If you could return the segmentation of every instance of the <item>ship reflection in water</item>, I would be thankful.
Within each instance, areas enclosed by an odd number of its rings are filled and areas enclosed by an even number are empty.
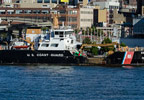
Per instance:
[[[143,100],[144,98],[144,94],[143,96],[144,90],[144,67],[133,67],[132,69],[120,67],[119,68],[107,67],[109,68],[96,66],[95,67],[85,66],[54,66],[40,65],[38,66],[0,66],[0,100]]]

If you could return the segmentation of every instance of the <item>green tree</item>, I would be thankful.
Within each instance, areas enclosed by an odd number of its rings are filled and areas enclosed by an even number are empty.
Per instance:
[[[78,29],[76,29],[74,30],[75,34],[78,34]]]
[[[120,45],[122,47],[126,47],[126,44],[122,42]]]
[[[98,53],[99,49],[97,47],[93,47],[92,46],[91,51],[93,55],[98,55]]]
[[[102,44],[111,43],[113,42],[108,38],[105,38],[102,42]]]
[[[107,52],[111,50],[114,51],[114,46],[105,46],[107,47],[102,47],[101,50],[105,52]],[[109,38],[105,38],[102,42],[102,44],[112,43],[112,42]]]
[[[83,41],[82,43],[85,44],[91,44],[91,41],[89,37],[86,37]]]
[[[41,30],[42,30],[44,34],[46,34],[46,30],[50,30],[49,29],[48,27],[42,27]]]
[[[0,33],[1,40],[2,39],[6,39],[8,35],[7,34],[6,32],[4,32]]]

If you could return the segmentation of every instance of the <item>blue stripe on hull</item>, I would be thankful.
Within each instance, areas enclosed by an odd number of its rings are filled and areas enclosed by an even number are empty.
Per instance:
[[[123,65],[127,54],[127,52],[125,52],[124,57],[122,63]]]

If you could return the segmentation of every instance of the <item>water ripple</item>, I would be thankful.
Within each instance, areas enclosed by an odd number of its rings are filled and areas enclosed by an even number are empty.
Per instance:
[[[103,67],[95,66],[97,67],[77,66],[46,66],[39,65],[41,66],[0,66],[0,100],[143,100],[144,98],[144,67],[133,68],[129,69],[121,67],[117,68]]]

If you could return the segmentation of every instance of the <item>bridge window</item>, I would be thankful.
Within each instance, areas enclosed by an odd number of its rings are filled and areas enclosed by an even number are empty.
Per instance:
[[[71,40],[71,44],[73,44],[73,42],[75,41]]]
[[[59,32],[60,37],[63,37],[64,36],[63,32]]]
[[[64,32],[59,32],[55,31],[55,35],[58,35],[60,37],[64,37]]]
[[[58,47],[58,44],[51,44],[51,47]]]
[[[56,32],[55,31],[55,35],[58,35],[60,33]]]
[[[48,44],[42,44],[41,47],[48,47],[50,45]]]

